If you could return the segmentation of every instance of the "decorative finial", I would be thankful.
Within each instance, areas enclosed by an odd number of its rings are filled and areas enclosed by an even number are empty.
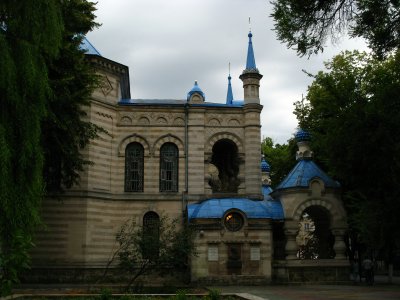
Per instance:
[[[251,19],[249,16],[249,32],[251,32]]]
[[[228,68],[229,70],[228,75],[228,79],[231,79],[230,71],[231,65],[230,61],[229,63],[229,67]]]

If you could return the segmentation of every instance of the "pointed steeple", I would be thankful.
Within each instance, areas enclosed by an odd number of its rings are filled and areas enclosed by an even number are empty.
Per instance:
[[[229,67],[228,84],[228,88],[227,93],[226,104],[232,104],[233,102],[233,95],[231,83],[230,67],[230,63],[229,62]]]
[[[239,77],[243,81],[244,95],[244,100],[245,104],[254,103],[260,104],[259,93],[260,81],[263,76],[259,72],[259,71],[256,67],[253,48],[252,41],[252,34],[250,29],[248,36],[249,37],[247,59],[246,64],[246,68]],[[250,24],[250,17],[249,22]]]
[[[253,70],[257,72],[259,71],[257,70],[254,56],[254,52],[252,42],[252,35],[251,30],[248,35],[249,39],[248,46],[247,58],[246,65],[246,70]]]

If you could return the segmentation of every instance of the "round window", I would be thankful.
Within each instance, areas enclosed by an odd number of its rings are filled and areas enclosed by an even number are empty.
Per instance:
[[[243,218],[241,214],[235,212],[231,212],[225,216],[225,220],[224,221],[226,228],[230,231],[238,231],[243,227],[244,223],[244,222]]]

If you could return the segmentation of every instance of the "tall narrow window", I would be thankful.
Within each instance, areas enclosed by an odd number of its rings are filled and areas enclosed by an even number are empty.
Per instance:
[[[159,253],[160,219],[157,213],[150,211],[145,214],[143,218],[143,226],[142,249],[142,254],[143,258],[150,259],[154,259],[158,257]]]
[[[166,143],[161,147],[160,154],[160,191],[163,192],[167,191],[170,192],[178,192],[178,150],[177,146],[171,143]]]
[[[144,155],[144,150],[141,144],[137,143],[131,143],[126,147],[125,156],[125,191],[130,192],[143,192],[143,187]]]

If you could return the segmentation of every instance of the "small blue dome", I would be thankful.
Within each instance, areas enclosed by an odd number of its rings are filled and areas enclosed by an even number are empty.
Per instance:
[[[248,35],[249,39],[250,38],[253,36],[251,32],[249,32]]]
[[[191,96],[195,93],[199,93],[205,100],[205,95],[201,89],[198,85],[197,80],[196,80],[193,87],[189,92],[187,95],[187,100],[189,100]]]
[[[295,134],[295,138],[297,142],[305,141],[309,141],[311,140],[311,136],[309,132],[302,129],[298,129],[300,130]]]
[[[264,158],[263,158],[261,162],[261,171],[264,172],[270,172],[270,165],[268,164]]]

